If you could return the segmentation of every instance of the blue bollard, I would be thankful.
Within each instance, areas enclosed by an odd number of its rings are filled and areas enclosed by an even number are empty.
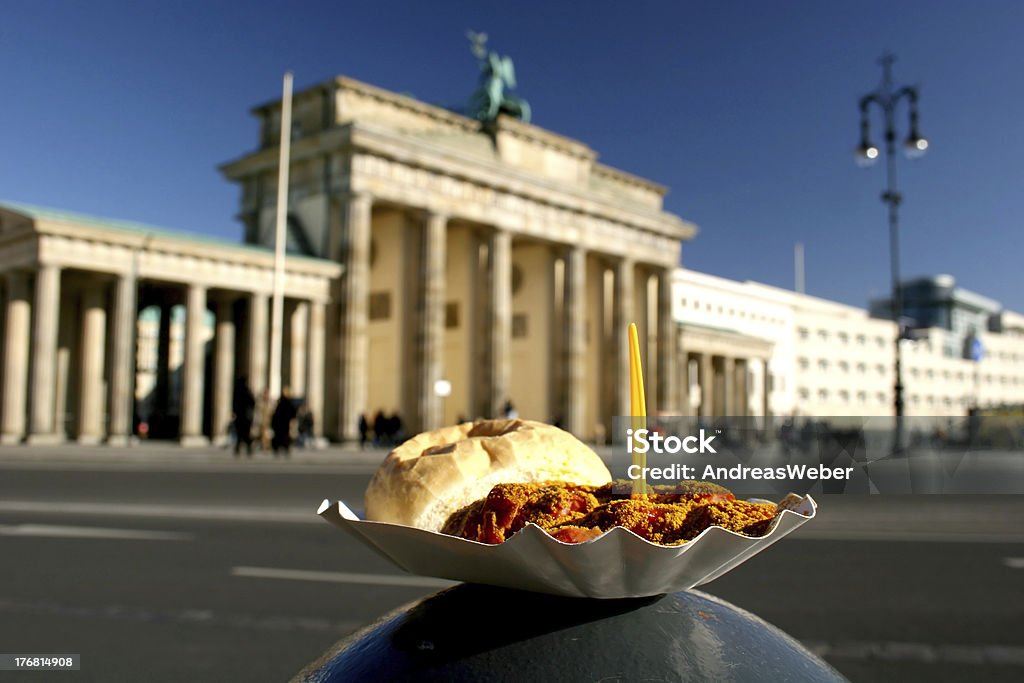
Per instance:
[[[755,616],[713,596],[695,590],[638,599],[604,600],[559,597],[472,584],[461,584],[396,610],[339,643],[292,679],[306,683],[364,681],[614,681],[645,680],[674,681],[846,681],[837,671],[782,631]]]

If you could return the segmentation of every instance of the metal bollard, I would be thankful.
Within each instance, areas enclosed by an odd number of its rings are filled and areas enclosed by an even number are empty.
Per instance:
[[[618,681],[633,680],[692,681],[842,681],[846,679],[794,639],[759,618],[720,599],[695,590],[640,599],[604,600],[559,597],[472,584],[461,584],[401,608],[336,644],[292,680],[307,683],[351,681]]]

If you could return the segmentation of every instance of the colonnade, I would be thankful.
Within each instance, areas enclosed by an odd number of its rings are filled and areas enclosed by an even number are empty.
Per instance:
[[[513,365],[513,264],[516,245],[545,245],[561,268],[560,290],[556,307],[559,313],[551,331],[558,343],[537,348],[538,355],[553,348],[551,387],[534,387],[540,393],[557,386],[553,415],[535,416],[545,420],[557,415],[565,429],[582,436],[593,436],[596,425],[587,421],[587,405],[595,406],[599,420],[609,422],[612,415],[629,413],[628,356],[625,331],[627,323],[637,320],[651,343],[648,350],[649,403],[668,413],[679,408],[676,325],[671,316],[671,268],[638,262],[620,252],[599,252],[576,245],[521,236],[510,229],[467,222],[441,212],[384,204],[381,209],[412,215],[417,225],[418,253],[413,262],[412,329],[404,342],[412,344],[415,405],[410,428],[431,429],[443,424],[442,396],[433,390],[437,381],[446,378],[445,355],[445,304],[455,295],[448,290],[448,271],[457,265],[449,259],[449,233],[454,222],[469,227],[483,246],[487,264],[480,279],[483,325],[479,326],[480,369],[471,380],[483,415],[498,415],[510,394]],[[348,196],[341,213],[345,221],[336,251],[344,269],[338,300],[337,358],[339,380],[337,430],[346,439],[357,439],[359,419],[375,407],[368,404],[368,369],[374,360],[368,341],[374,199],[366,193]],[[601,344],[602,365],[612,370],[598,382],[600,395],[588,395],[588,344],[597,343],[587,326],[603,337],[607,329],[610,342]],[[594,305],[587,293],[604,287],[603,273],[610,270],[614,290]],[[538,306],[551,306],[551,301],[537,301]],[[600,282],[589,281],[597,272]],[[530,273],[548,278],[549,273]],[[479,413],[469,408],[469,417]]]
[[[3,355],[0,394],[0,442],[55,443],[71,438],[81,443],[127,444],[140,418],[136,411],[136,356],[138,345],[138,314],[141,307],[154,304],[162,308],[156,379],[159,392],[168,392],[170,307],[173,301],[182,300],[185,312],[178,437],[182,445],[199,445],[224,439],[231,420],[233,387],[237,377],[246,377],[257,396],[267,385],[267,365],[269,296],[263,291],[232,290],[196,282],[156,282],[133,275],[90,272],[46,263],[34,269],[8,269],[3,276]],[[286,298],[285,355],[284,376],[296,394],[302,395],[316,418],[323,417],[326,300]],[[212,371],[207,374],[206,321],[209,310],[213,313]],[[318,435],[322,434],[322,419],[313,421]]]
[[[770,416],[771,375],[768,356],[753,357],[739,356],[713,352],[697,352],[685,351],[686,366],[684,387],[687,393],[688,414],[703,417],[735,417]],[[761,403],[758,407],[751,404],[755,394]],[[755,393],[753,384],[754,380],[759,384]],[[684,347],[686,342],[684,333]]]

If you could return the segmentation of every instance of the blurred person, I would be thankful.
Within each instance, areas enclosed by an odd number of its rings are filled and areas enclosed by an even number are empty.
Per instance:
[[[502,411],[505,418],[509,419],[513,419],[518,418],[518,412],[510,399],[507,399],[503,407]]]
[[[291,397],[289,387],[284,387],[271,417],[270,426],[273,433],[271,444],[275,458],[282,450],[285,457],[289,456],[292,440],[292,425],[297,416],[297,412],[295,404]]]
[[[358,425],[360,450],[366,447],[365,446],[368,440],[369,428],[369,423],[366,417],[365,413],[359,415]]]
[[[390,445],[398,445],[403,440],[402,437],[403,422],[397,410],[395,410],[387,419],[388,440]]]
[[[252,428],[256,403],[255,398],[248,385],[246,376],[237,378],[233,393],[232,408],[234,416],[234,428],[235,434],[234,455],[239,457],[241,447],[244,443],[248,457],[252,457]]]
[[[376,413],[374,417],[372,426],[374,434],[373,442],[376,447],[384,446],[387,435],[387,419],[382,409],[379,409]]]
[[[303,401],[298,409],[297,420],[298,446],[302,448],[312,447],[315,443],[314,436],[314,417],[309,407],[307,402]]]

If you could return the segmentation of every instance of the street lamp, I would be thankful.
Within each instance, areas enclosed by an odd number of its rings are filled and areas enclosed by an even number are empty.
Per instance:
[[[897,89],[892,82],[891,68],[896,56],[886,52],[879,61],[883,68],[883,81],[878,89],[862,97],[859,103],[861,118],[861,139],[856,151],[858,160],[863,165],[870,165],[879,157],[880,151],[870,140],[869,108],[873,104],[877,104],[884,114],[885,134],[885,150],[887,165],[887,189],[881,195],[882,202],[888,205],[890,236],[893,318],[897,325],[897,333],[895,343],[895,360],[894,409],[896,421],[894,439],[894,452],[902,451],[904,410],[901,353],[901,341],[904,337],[902,289],[899,270],[898,210],[902,197],[896,189],[896,165],[894,116],[897,104],[905,98],[909,106],[909,133],[904,143],[904,150],[909,158],[920,157],[928,149],[928,141],[919,134],[917,104],[919,94],[915,87],[905,86]]]

